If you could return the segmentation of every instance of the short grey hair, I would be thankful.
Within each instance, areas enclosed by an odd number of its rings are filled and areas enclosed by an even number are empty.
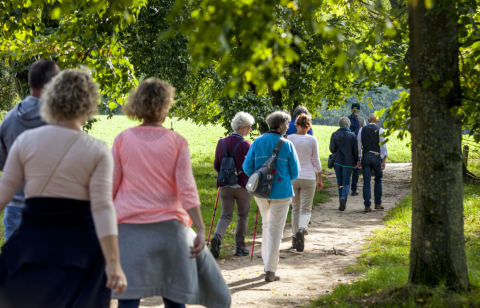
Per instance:
[[[349,128],[351,123],[348,117],[344,117],[340,119],[338,123],[340,127],[345,127]]]
[[[272,113],[271,113],[266,117],[266,121],[270,129],[277,129],[283,124],[287,124],[291,121],[291,117],[287,112],[283,111],[276,111]]]
[[[309,114],[308,109],[304,106],[299,106],[295,108],[293,115],[294,118],[298,117],[300,114],[304,113],[308,115]]]
[[[250,114],[246,112],[241,111],[237,113],[236,113],[233,119],[232,118],[231,126],[234,131],[238,130],[241,127],[245,127],[253,125],[255,121],[253,116]]]

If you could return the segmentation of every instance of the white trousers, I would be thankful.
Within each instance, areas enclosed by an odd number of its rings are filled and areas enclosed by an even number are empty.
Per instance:
[[[283,232],[290,203],[291,203],[291,198],[277,199],[264,199],[255,197],[258,206],[262,217],[262,259],[263,259],[266,271],[276,272],[279,260],[279,250],[283,235]]]

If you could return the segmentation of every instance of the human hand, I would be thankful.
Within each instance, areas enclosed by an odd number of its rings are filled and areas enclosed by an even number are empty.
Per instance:
[[[190,258],[194,258],[198,257],[203,250],[205,245],[205,238],[204,231],[200,232],[198,232],[196,237],[194,241],[194,245],[190,247]]]
[[[114,291],[114,294],[118,295],[122,295],[125,291],[127,287],[127,280],[122,268],[119,262],[108,262],[105,267],[105,271],[107,278],[107,282],[106,287]]]
[[[357,167],[358,169],[362,169],[361,161],[358,161],[357,163]]]
[[[384,162],[386,161],[382,162],[381,167],[381,171],[383,171],[384,170],[386,166],[386,162]]]
[[[316,189],[318,190],[322,190],[323,188],[323,184],[322,180],[318,180],[320,181],[317,181],[317,184]]]

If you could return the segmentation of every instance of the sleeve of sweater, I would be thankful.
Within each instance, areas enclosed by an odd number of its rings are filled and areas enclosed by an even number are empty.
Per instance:
[[[119,135],[115,138],[114,143],[112,148],[113,162],[114,160],[113,180],[112,187],[113,191],[112,195],[114,200],[118,191],[123,175],[123,169],[121,161],[120,153],[121,141],[121,135]]]
[[[319,158],[318,147],[318,142],[316,138],[312,138],[313,142],[312,157],[312,162],[316,172],[317,173],[321,172],[322,170],[321,162]]]
[[[10,154],[7,159],[5,165],[2,176],[0,178],[0,211],[2,211],[12,199],[15,193],[21,186],[24,181],[24,167],[21,159],[22,155],[21,151],[23,147],[21,143],[23,138],[20,136],[14,143],[10,150]]]
[[[2,126],[0,123],[0,170],[1,172],[4,168],[6,162],[7,156],[7,151],[6,146],[4,143],[4,141],[2,131]]]
[[[221,139],[220,139],[217,144],[215,155],[214,164],[214,168],[217,172],[217,174],[220,170],[221,163],[221,159],[222,155],[221,154],[223,150],[222,148],[222,144]]]
[[[291,142],[285,142],[289,148],[289,153],[290,151],[288,162],[290,178],[291,181],[295,180],[299,175],[301,171],[300,161],[299,160],[298,155],[294,146]]]
[[[101,153],[98,161],[91,176],[89,184],[89,191],[91,203],[92,214],[97,235],[99,239],[109,235],[118,235],[118,231],[116,215],[113,203],[112,194],[113,162],[113,157],[111,151],[105,143],[102,143]]]
[[[336,145],[334,139],[334,134],[336,133],[333,133],[330,140],[330,144],[329,149],[331,153],[335,153],[337,149],[336,150]]]
[[[187,210],[201,205],[198,192],[196,184],[193,173],[189,150],[187,141],[183,139],[180,143],[179,148],[178,154],[175,165],[175,179],[177,192],[180,200],[184,209]]]

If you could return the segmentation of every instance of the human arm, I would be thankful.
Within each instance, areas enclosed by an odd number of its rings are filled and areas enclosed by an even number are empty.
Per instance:
[[[123,177],[123,169],[120,156],[120,144],[121,146],[120,136],[116,136],[112,149],[112,152],[114,164],[113,178],[112,189],[113,193],[112,194],[113,199],[115,199],[119,187]]]
[[[254,149],[256,145],[255,142],[250,146],[244,161],[242,165],[242,168],[245,174],[250,177],[255,171],[255,151]]]
[[[335,153],[337,151],[336,144],[334,140],[334,137],[335,133],[333,133],[330,140],[330,144],[329,149],[331,153]]]
[[[187,210],[189,215],[192,220],[197,232],[197,236],[194,241],[194,245],[190,249],[190,258],[194,258],[198,257],[204,248],[205,244],[205,228],[201,213],[200,206],[198,206]]]
[[[316,173],[321,173],[322,169],[321,162],[319,158],[318,147],[318,143],[317,139],[313,137],[312,140],[312,162],[315,169]]]
[[[289,143],[287,144],[289,153],[288,158],[288,166],[289,170],[290,178],[291,181],[295,180],[299,175],[301,170],[300,162],[295,148],[291,142],[287,142]]]
[[[385,142],[385,137],[382,137],[382,135],[384,132],[383,128],[381,128],[379,129],[380,139],[380,144],[381,142],[380,151],[380,155],[382,159],[386,159],[388,156],[387,146]]]
[[[113,158],[106,144],[104,144],[100,156],[90,179],[89,186],[89,190],[93,220],[104,258],[106,263],[105,267],[105,271],[107,278],[107,288],[112,289],[115,294],[123,294],[127,286],[126,277],[121,267],[118,243],[118,230],[115,210],[113,205],[112,194]]]
[[[24,181],[24,168],[22,160],[22,152],[23,147],[21,143],[21,138],[19,138],[14,143],[11,149],[10,154],[6,160],[5,167],[4,167],[2,176],[0,178],[0,211],[2,211],[13,198],[16,192],[21,186]]]
[[[357,138],[358,150],[357,168],[360,169],[361,169],[361,158],[362,144],[362,140],[361,135],[363,128],[360,128]]]
[[[6,161],[7,157],[7,151],[6,146],[4,142],[2,131],[2,126],[0,123],[0,171],[3,171]]]
[[[222,145],[221,138],[217,144],[215,155],[214,164],[214,168],[217,172],[218,173],[220,172],[221,160],[220,158],[222,150]]]

